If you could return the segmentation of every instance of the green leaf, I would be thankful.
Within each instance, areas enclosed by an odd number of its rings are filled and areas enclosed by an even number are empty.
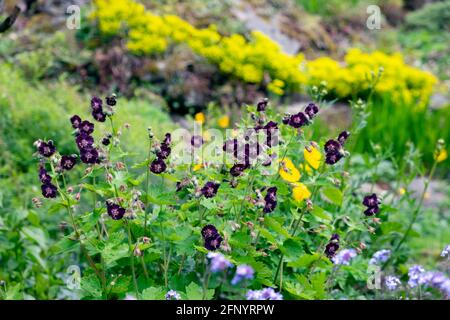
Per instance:
[[[127,244],[122,244],[117,246],[111,245],[108,244],[102,251],[102,256],[107,267],[111,267],[115,266],[117,260],[124,258],[129,256],[129,248]]]
[[[323,209],[317,206],[314,206],[313,210],[311,212],[313,215],[321,219],[327,220],[331,220],[332,219],[331,215],[330,215]]]
[[[142,292],[141,297],[144,300],[164,300],[165,298],[165,293],[162,287],[151,287],[146,289]]]
[[[95,274],[88,274],[90,275],[83,276],[81,280],[81,287],[84,296],[89,297],[98,298],[102,296],[102,290],[101,285],[99,280]]]
[[[329,186],[322,188],[321,192],[324,199],[325,200],[329,202],[338,206],[341,206],[342,204],[343,199],[343,195],[341,191],[337,188]]]
[[[295,239],[288,238],[288,239],[284,241],[283,245],[280,248],[281,252],[288,257],[296,257],[300,256],[301,253],[303,253],[303,249],[301,243],[297,240],[293,240]]]
[[[186,287],[186,296],[188,300],[203,300],[203,290],[200,286],[193,282]],[[214,289],[210,289],[206,291],[205,299],[209,300],[210,298],[211,300],[214,294]]]
[[[273,218],[269,217],[265,217],[264,222],[265,226],[280,235],[282,235],[287,238],[290,237],[289,232],[284,229],[280,223]]]
[[[313,253],[315,254],[305,254],[296,260],[288,263],[289,268],[290,267],[299,268],[308,267],[315,261],[319,259],[321,255],[317,253]]]

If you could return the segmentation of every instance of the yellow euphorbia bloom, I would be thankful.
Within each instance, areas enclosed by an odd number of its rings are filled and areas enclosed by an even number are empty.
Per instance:
[[[218,125],[222,128],[227,128],[229,125],[230,120],[228,116],[226,115],[222,116],[222,117],[218,119]]]
[[[438,153],[435,154],[435,159],[438,163],[446,160],[448,156],[447,150],[445,149],[440,150]]]
[[[319,150],[312,146],[309,146],[307,149],[305,146],[304,153],[304,157],[305,159],[311,167],[317,170],[319,167],[322,156]],[[309,148],[309,152],[308,150]]]
[[[302,183],[296,183],[294,184],[293,193],[293,197],[295,200],[300,202],[304,200],[309,198],[311,195],[311,193],[306,186]]]
[[[299,171],[295,166],[291,160],[285,157],[283,161],[279,160],[280,162],[280,166],[279,173],[282,178],[286,181],[291,182],[291,183],[299,181],[301,175]]]
[[[195,121],[202,124],[205,122],[205,117],[204,113],[200,112],[196,114],[195,115]]]

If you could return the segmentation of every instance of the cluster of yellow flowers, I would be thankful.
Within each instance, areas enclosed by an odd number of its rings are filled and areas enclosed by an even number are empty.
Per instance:
[[[412,102],[426,103],[437,80],[433,75],[407,65],[400,54],[389,55],[379,52],[368,54],[363,53],[358,49],[349,50],[345,57],[345,63],[342,64],[328,57],[323,57],[307,62],[301,54],[293,56],[283,53],[280,46],[259,31],[252,31],[249,40],[238,34],[227,36],[220,35],[214,24],[200,30],[177,16],[171,15],[158,16],[145,9],[143,5],[131,0],[94,0],[96,9],[91,17],[97,20],[101,33],[107,36],[122,35],[127,39],[127,47],[134,54],[150,55],[164,52],[174,45],[185,45],[197,54],[218,67],[223,73],[232,75],[248,83],[267,83],[267,88],[274,94],[281,95],[287,92],[299,92],[303,85],[317,85],[323,81],[327,82],[327,90],[340,99],[365,92],[369,89],[371,74],[377,73],[380,68],[384,69],[381,81],[377,82],[374,92],[381,95],[388,94],[395,99],[401,99],[407,103]]]
[[[345,56],[345,65],[342,65],[336,61],[327,57],[322,57],[307,63],[307,71],[309,84],[318,85],[325,80],[327,83],[327,89],[332,92],[338,97],[348,97],[356,93],[368,91],[373,79],[377,77],[381,70],[380,77],[374,88],[374,92],[380,95],[390,95],[393,100],[408,103],[418,102],[421,105],[426,104],[429,98],[432,93],[433,87],[437,82],[437,78],[430,73],[407,65],[399,53],[389,55],[376,51],[370,54],[364,53],[359,49],[350,49]]]

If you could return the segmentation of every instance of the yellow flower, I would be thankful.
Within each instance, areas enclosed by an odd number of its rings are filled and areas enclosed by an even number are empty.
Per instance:
[[[311,193],[306,186],[302,183],[296,183],[294,184],[293,193],[293,197],[296,201],[300,202],[306,199],[308,199],[311,195]]]
[[[402,187],[400,188],[399,188],[398,192],[400,195],[404,195],[406,193],[406,189]]]
[[[435,159],[438,163],[446,160],[448,156],[447,150],[446,149],[442,149],[437,153],[435,155]]]
[[[197,171],[203,168],[203,164],[201,163],[197,164],[195,164],[192,169],[193,171]]]
[[[305,159],[311,167],[317,170],[319,167],[322,155],[321,154],[319,150],[312,146],[308,146],[308,148],[305,147],[304,152],[304,157]]]
[[[220,117],[217,122],[220,127],[223,128],[227,128],[229,125],[230,120],[228,116],[227,115],[223,115],[225,116]]]
[[[204,113],[200,112],[196,114],[195,115],[195,121],[201,124],[203,124],[205,121],[205,117]]]
[[[286,181],[291,182],[296,182],[300,180],[301,175],[299,171],[295,166],[291,160],[287,158],[286,157],[283,161],[279,160],[281,162],[280,165],[279,173],[282,178]]]

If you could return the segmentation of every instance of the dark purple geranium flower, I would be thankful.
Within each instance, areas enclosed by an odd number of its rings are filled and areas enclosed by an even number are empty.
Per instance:
[[[333,165],[339,161],[343,157],[345,153],[343,147],[343,145],[350,134],[349,132],[345,131],[344,131],[339,134],[337,140],[331,139],[326,142],[324,146],[325,154],[326,152],[326,157],[325,162],[330,165]]]
[[[88,134],[82,133],[76,137],[76,143],[78,147],[80,150],[83,149],[92,148],[92,146],[94,142],[94,138]]]
[[[110,139],[106,137],[102,139],[102,144],[106,146],[108,146],[110,143]]]
[[[84,133],[90,135],[94,130],[94,124],[86,120],[85,120],[81,122],[78,129],[80,130],[80,133]]]
[[[203,137],[199,135],[195,135],[191,137],[191,146],[195,147],[193,148],[198,148],[202,146],[204,142]]]
[[[318,113],[319,109],[314,103],[309,103],[305,109],[305,112],[307,116],[308,116],[310,120]]]
[[[103,110],[102,108],[103,104],[102,100],[98,97],[95,97],[95,95],[91,100],[91,106],[93,113],[98,112],[102,112]]]
[[[115,94],[114,94],[110,96],[108,96],[105,98],[106,102],[109,106],[115,106],[117,102],[117,98]]]
[[[309,122],[306,116],[303,112],[299,112],[299,113],[292,115],[289,120],[289,125],[295,128],[299,128],[309,123]]]
[[[101,122],[105,122],[106,120],[106,114],[102,111],[93,111],[92,114],[93,117],[96,121]]]
[[[204,245],[206,249],[214,251],[215,250],[219,248],[221,243],[223,239],[218,232],[216,227],[212,225],[207,225],[202,228],[201,233],[204,240]]]
[[[377,206],[381,203],[377,197],[377,196],[374,192],[373,194],[365,196],[362,203],[364,203],[362,204],[368,208],[364,211],[364,214],[367,216],[372,216],[378,213],[379,211],[379,206]]]
[[[93,164],[98,162],[99,156],[98,151],[94,148],[85,148],[80,150],[80,158],[83,163],[89,164]]]
[[[235,177],[240,176],[247,167],[246,165],[242,164],[234,164],[230,170],[230,174]]]
[[[41,183],[46,184],[50,183],[52,179],[51,180],[51,176],[48,173],[46,169],[42,166],[40,166],[39,173],[39,178],[41,182]]]
[[[263,211],[265,213],[269,213],[274,211],[277,205],[277,187],[271,187],[267,189],[267,192],[265,198],[264,197],[265,205]]]
[[[168,145],[163,143],[162,145],[161,143],[160,149],[156,154],[159,159],[167,159],[169,156],[171,152],[171,148]]]
[[[51,183],[45,183],[41,186],[42,194],[45,198],[55,198],[57,195],[57,187]]]
[[[324,146],[324,149],[326,153],[333,152],[340,152],[340,151],[342,148],[341,144],[338,141],[331,139],[327,141]]]
[[[378,213],[379,212],[379,208],[376,204],[376,206],[368,207],[364,212],[365,215],[368,216],[372,216]]]
[[[73,115],[70,119],[71,124],[72,122],[72,127],[75,129],[77,129],[82,121],[80,117],[77,115]]]
[[[335,234],[333,234],[329,242],[326,246],[325,251],[326,256],[330,259],[334,257],[339,248],[339,235]]]
[[[218,235],[215,237],[204,239],[204,245],[207,250],[214,251],[220,248],[221,243],[223,240],[223,238],[219,235]]]
[[[333,165],[339,161],[343,156],[342,157],[341,153],[333,151],[333,152],[326,153],[326,157],[325,162],[330,165]]]
[[[344,131],[339,134],[337,139],[339,143],[343,146],[350,135],[350,132],[346,131]]]
[[[75,156],[71,155],[68,156],[66,155],[61,156],[60,165],[63,169],[67,170],[71,170],[75,165],[77,161],[77,159]]]
[[[118,205],[113,203],[107,202],[106,201],[108,215],[114,220],[118,220],[122,219],[125,213],[125,209]]]
[[[171,140],[171,135],[170,133],[166,133],[165,136],[165,137],[162,143],[163,144],[167,145],[167,146],[171,144],[172,138]]]
[[[202,195],[206,197],[206,198],[210,198],[214,197],[217,193],[218,189],[220,186],[220,184],[219,183],[211,182],[207,182],[200,191]]]
[[[216,236],[217,234],[218,236],[218,231],[216,227],[212,225],[207,225],[203,227],[201,231],[202,236],[204,239]]]
[[[376,194],[374,192],[373,194],[365,196],[362,203],[366,206],[369,207],[376,206],[381,202],[378,199]]]
[[[53,155],[55,153],[56,149],[56,148],[52,140],[50,140],[47,142],[41,141],[38,146],[38,150],[41,155],[45,157],[49,157]]]
[[[150,165],[150,170],[152,173],[159,174],[163,173],[166,170],[167,166],[165,162],[162,159],[158,158],[154,160],[153,160],[151,164]]]
[[[257,111],[260,112],[264,112],[268,104],[269,99],[265,98],[264,99],[257,103]]]

